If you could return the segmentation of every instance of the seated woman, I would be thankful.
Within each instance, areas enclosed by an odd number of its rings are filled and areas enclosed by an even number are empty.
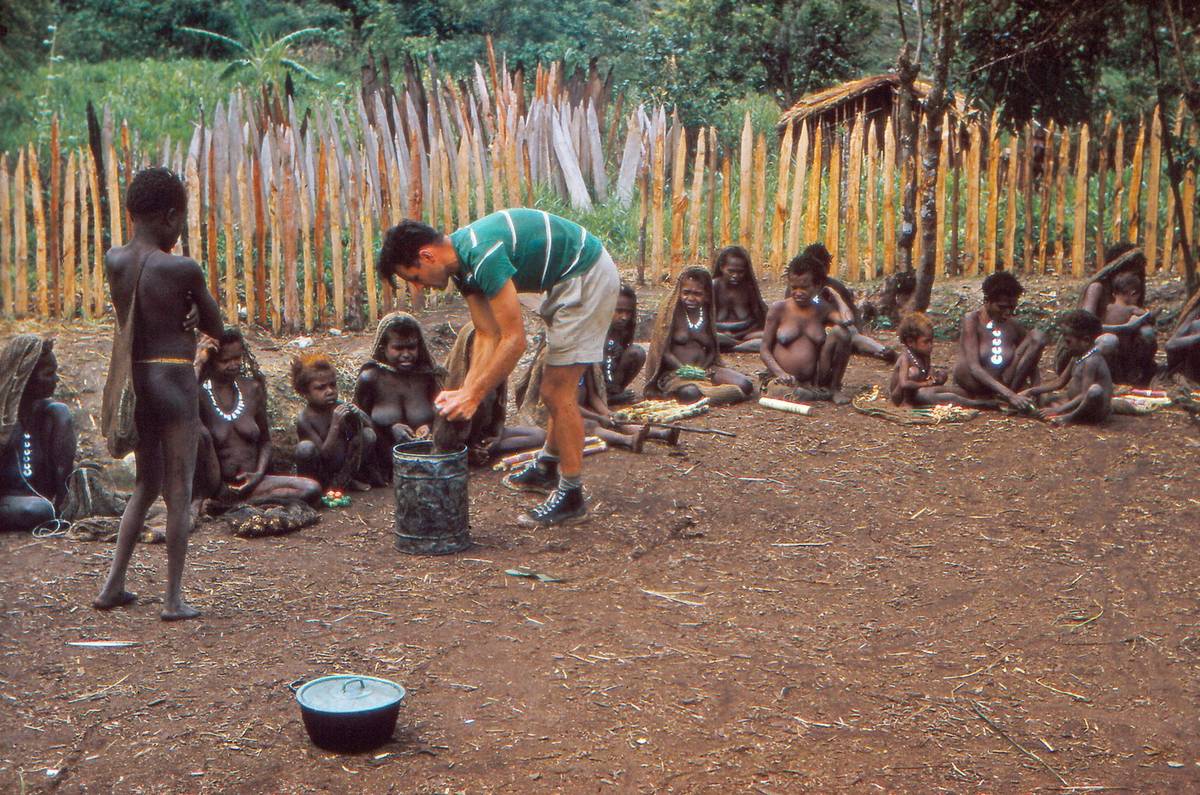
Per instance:
[[[67,406],[52,399],[57,383],[57,362],[53,350],[53,340],[23,333],[9,340],[0,352],[0,372],[4,380],[0,387],[0,530],[28,531],[55,519],[67,489],[67,481],[74,466],[76,435],[71,413]]]
[[[715,309],[715,325],[721,352],[758,352],[766,317],[767,307],[760,290],[752,265],[749,253],[742,246],[729,246],[720,250],[714,259],[712,269]]]
[[[201,382],[200,413],[202,428],[196,474],[195,499],[207,497],[224,506],[239,504],[259,505],[303,502],[315,505],[322,495],[321,485],[311,478],[269,474],[272,451],[265,380],[239,329],[226,326],[219,340],[202,342],[197,358]]]
[[[1129,242],[1120,242],[1105,250],[1105,267],[1092,277],[1080,294],[1076,307],[1092,312],[1104,322],[1106,334],[1112,335],[1101,340],[1100,346],[1110,366],[1111,373],[1117,382],[1144,385],[1154,376],[1156,368],[1155,355],[1157,348],[1154,325],[1152,316],[1144,319],[1142,311],[1137,318],[1130,316],[1120,320],[1127,310],[1109,310],[1116,304],[1140,306],[1145,296],[1147,263],[1143,250]],[[1062,374],[1072,359],[1061,339],[1055,354],[1055,371]],[[1120,278],[1124,297],[1118,297],[1117,282]],[[1129,326],[1129,320],[1138,320],[1135,324]]]
[[[1200,290],[1188,302],[1180,314],[1180,318],[1172,335],[1166,344],[1167,362],[1167,374],[1173,377],[1182,377],[1196,387],[1200,387]]]
[[[895,363],[889,387],[889,397],[893,404],[902,407],[927,406],[945,404],[976,408],[994,407],[994,401],[974,400],[965,396],[959,388],[945,385],[949,375],[945,368],[931,366],[934,341],[934,330],[932,324],[924,313],[913,312],[906,316],[899,326],[898,333],[904,354]]]
[[[291,379],[294,390],[307,404],[297,417],[296,428],[298,442],[295,452],[297,471],[301,475],[318,481],[324,490],[336,489],[369,490],[376,437],[369,417],[352,403],[338,400],[337,370],[332,360],[323,353],[307,353],[294,358],[291,365]]]
[[[1031,411],[1036,407],[1030,397],[1020,394],[1026,388],[1040,384],[1038,365],[1046,344],[1046,336],[1040,331],[1027,329],[1012,316],[1024,289],[1010,272],[998,271],[983,280],[984,306],[964,315],[961,326],[958,355],[954,371],[955,382],[969,398],[986,400],[997,399],[1022,412]]]
[[[382,318],[377,327],[371,358],[360,369],[353,402],[370,417],[376,434],[375,457],[376,476],[390,482],[393,465],[392,452],[394,446],[430,436],[437,414],[433,402],[442,387],[445,373],[434,361],[428,349],[420,323],[411,315],[396,311]]]
[[[660,304],[647,359],[647,379],[644,393],[647,398],[675,398],[686,403],[693,403],[707,396],[713,404],[740,402],[753,393],[753,384],[746,376],[722,365],[718,343],[713,323],[715,313],[712,275],[703,267],[693,266],[683,270],[678,279],[675,288]]]
[[[637,294],[630,285],[622,282],[617,303],[607,336],[604,357],[604,369],[605,389],[608,405],[616,405],[633,402],[636,398],[629,386],[640,372],[646,361],[646,352],[642,347],[633,343],[637,322]]]
[[[765,384],[769,396],[803,401],[830,400],[838,404],[847,404],[850,398],[842,393],[842,381],[851,353],[851,335],[847,328],[853,319],[844,317],[833,302],[819,299],[826,287],[828,254],[821,244],[813,244],[792,260],[787,270],[788,298],[773,304],[769,309],[760,355],[769,372]]]

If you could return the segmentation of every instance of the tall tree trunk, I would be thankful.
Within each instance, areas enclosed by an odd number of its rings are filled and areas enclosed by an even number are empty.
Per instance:
[[[959,0],[938,0],[933,9],[936,19],[936,53],[932,86],[926,100],[925,116],[926,148],[922,155],[922,172],[921,233],[923,237],[922,255],[913,302],[917,311],[925,311],[929,306],[936,269],[938,210],[936,199],[936,188],[943,131],[942,126],[947,103],[947,85],[949,65],[952,55],[954,37],[952,30],[956,20]]]
[[[910,46],[906,40],[899,54],[896,70],[899,81],[899,100],[897,110],[897,127],[899,135],[899,153],[900,169],[903,176],[902,201],[902,217],[896,240],[898,270],[903,271],[913,270],[912,251],[915,234],[915,220],[914,216],[916,189],[915,145],[917,134],[917,104],[914,85],[919,66],[913,61]]]

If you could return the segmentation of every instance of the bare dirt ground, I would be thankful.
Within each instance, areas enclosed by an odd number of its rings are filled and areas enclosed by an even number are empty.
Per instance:
[[[1197,610],[1200,434],[1181,412],[1115,418],[1102,429],[1058,428],[988,413],[967,424],[905,428],[827,404],[807,419],[747,405],[714,411],[694,423],[736,431],[736,440],[687,434],[678,450],[656,446],[640,457],[613,451],[589,460],[590,524],[533,534],[512,521],[532,500],[505,490],[489,469],[471,477],[474,549],[449,558],[412,558],[393,550],[390,494],[379,489],[296,535],[248,541],[201,527],[190,548],[186,590],[205,617],[177,626],[157,620],[165,567],[161,545],[140,548],[129,580],[141,603],[106,615],[88,608],[111,558],[111,545],[0,535],[0,788],[9,792],[679,792],[1196,790],[1200,785],[1196,722],[1200,689],[1200,614]],[[394,740],[371,754],[327,754],[308,743],[288,682],[335,672],[367,673],[394,679],[410,689]],[[85,453],[101,450],[85,412],[96,410],[110,331],[100,324],[59,333],[64,388],[80,411]],[[847,380],[851,387],[884,381],[884,365],[856,358]],[[348,356],[367,350],[369,334],[316,340]],[[269,370],[279,372],[289,350],[260,337],[256,347]],[[562,583],[533,583],[503,574],[517,565],[563,578]],[[65,644],[90,638],[139,641],[125,649],[80,649]],[[740,356],[734,363],[752,373],[757,360]]]

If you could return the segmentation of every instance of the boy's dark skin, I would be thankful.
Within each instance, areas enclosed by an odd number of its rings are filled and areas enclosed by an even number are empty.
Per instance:
[[[137,262],[146,257],[138,287],[138,311],[133,318],[133,381],[138,404],[135,422],[138,432],[136,485],[122,517],[112,564],[107,580],[92,606],[106,610],[135,602],[136,596],[125,589],[127,569],[150,506],[161,493],[166,504],[167,587],[161,618],[169,621],[193,618],[201,614],[183,599],[181,583],[192,519],[191,502],[198,436],[198,385],[191,365],[149,362],[155,358],[192,362],[196,352],[195,328],[216,337],[222,328],[219,308],[207,289],[203,271],[194,260],[171,254],[185,224],[186,208],[167,208],[148,217],[133,216],[133,238],[128,244],[110,249],[105,256],[105,269],[117,315],[124,318],[132,301]]]
[[[372,450],[376,442],[375,432],[369,425],[369,418],[354,404],[339,401],[336,372],[319,371],[310,377],[303,394],[307,404],[296,420],[296,430],[299,443],[295,452],[299,474],[319,480],[323,489],[334,485],[321,479],[319,473],[338,472],[344,468],[354,434],[363,433],[363,445]],[[365,491],[371,488],[369,484],[352,477],[345,485],[352,490]]]
[[[55,509],[60,506],[65,493],[67,479],[73,469],[77,442],[72,416],[67,406],[52,399],[58,382],[56,357],[50,344],[45,343],[38,361],[25,386],[18,408],[18,425],[6,446],[0,449],[0,529],[30,530],[55,518]],[[24,433],[30,433],[32,445],[32,475],[27,480],[20,470],[20,456]]]
[[[205,371],[212,385],[213,395],[211,400],[206,391],[201,397],[200,417],[207,432],[200,445],[212,445],[200,455],[205,471],[201,473],[206,493],[217,496],[221,501],[260,504],[299,501],[315,504],[321,497],[320,485],[310,478],[268,474],[272,451],[266,396],[257,379],[239,377],[245,350],[242,341],[231,341],[222,345],[213,353]],[[232,422],[220,416],[212,404],[214,399],[225,413],[235,412],[239,391],[244,405],[244,412]]]
[[[722,385],[729,384],[736,385],[748,396],[753,390],[753,384],[741,373],[726,367],[712,367],[719,351],[709,347],[709,337],[688,327],[688,317],[697,317],[709,301],[707,285],[695,279],[687,278],[681,286],[679,296],[684,312],[676,312],[669,342],[661,356],[668,369],[677,369],[686,365],[697,366],[711,371],[710,378],[713,384]],[[678,390],[676,396],[681,402],[694,403],[704,396],[697,387],[689,385]]]
[[[1179,327],[1166,344],[1169,372],[1179,374],[1195,384],[1200,384],[1200,315],[1178,326]]]
[[[393,446],[429,436],[437,414],[433,403],[440,390],[434,374],[413,372],[419,363],[420,341],[415,334],[392,330],[388,332],[383,363],[396,371],[375,367],[367,367],[360,373],[353,402],[371,418],[376,437],[376,456],[381,472],[390,472]]]
[[[830,301],[814,301],[822,292],[825,283],[810,272],[788,275],[788,298],[774,303],[769,309],[760,353],[762,360],[776,381],[780,385],[796,387],[795,398],[815,400],[830,392],[835,403],[843,404],[850,401],[841,391],[843,378],[851,353],[851,337],[844,324],[846,320]]]
[[[1029,331],[1012,317],[1017,304],[1017,295],[999,295],[985,300],[983,308],[967,313],[962,320],[958,356],[954,371],[954,379],[968,397],[981,400],[999,399],[1021,412],[1029,412],[1035,408],[1034,402],[1020,390],[1040,382],[1038,362],[1046,344],[1046,336],[1037,330]],[[1004,364],[1002,369],[990,365],[993,334],[986,327],[990,321],[1002,331]]]
[[[941,367],[932,367],[931,360],[935,337],[930,334],[922,334],[912,339],[901,340],[906,350],[902,349],[894,366],[889,388],[889,397],[893,404],[902,407],[927,406],[947,404],[973,408],[995,407],[994,401],[973,399],[965,396],[959,389],[947,385],[948,371]]]
[[[1120,376],[1122,380],[1140,386],[1147,385],[1154,375],[1154,358],[1157,346],[1154,312],[1145,310],[1141,305],[1143,300],[1140,282],[1136,277],[1128,278],[1121,274],[1114,285],[1113,299],[1108,305],[1102,318],[1105,338],[1101,347],[1110,362],[1112,371]]]
[[[625,344],[623,340],[631,338],[637,319],[637,299],[621,293],[618,299],[606,341],[604,364],[607,396],[610,403],[619,398],[625,403],[632,399],[632,393],[626,393],[629,386],[641,371],[646,361],[646,353],[644,349],[634,344]]]
[[[1065,331],[1064,341],[1072,357],[1071,365],[1056,381],[1027,389],[1022,394],[1032,399],[1067,387],[1067,398],[1038,411],[1040,416],[1056,425],[1103,422],[1110,415],[1113,390],[1113,382],[1105,357],[1095,348],[1096,340]]]

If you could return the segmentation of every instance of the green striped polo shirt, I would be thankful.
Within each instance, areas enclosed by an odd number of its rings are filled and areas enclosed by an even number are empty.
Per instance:
[[[581,226],[567,219],[537,209],[513,208],[494,212],[452,233],[449,237],[461,263],[460,271],[452,277],[462,294],[481,293],[490,298],[495,296],[508,280],[512,280],[518,292],[545,292],[561,282],[586,272],[597,260],[603,249],[601,242]]]

